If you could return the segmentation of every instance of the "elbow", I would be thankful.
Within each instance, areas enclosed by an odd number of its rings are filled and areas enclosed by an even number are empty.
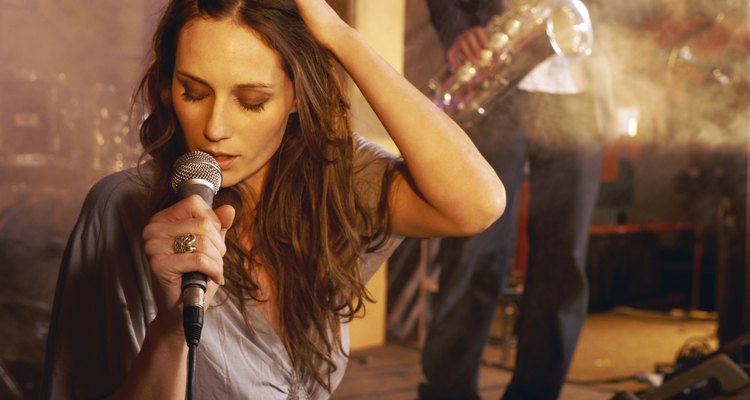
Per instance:
[[[502,216],[506,208],[507,203],[506,194],[503,185],[499,183],[499,189],[493,193],[485,204],[480,223],[475,228],[475,230],[472,234],[480,233],[488,228]]]
[[[498,220],[504,213],[506,209],[507,203],[507,199],[505,189],[501,182],[497,193],[494,197],[492,209],[489,224],[483,229],[485,229]]]
[[[480,196],[475,197],[478,201],[470,208],[472,211],[459,227],[460,232],[460,236],[470,236],[480,233],[488,228],[500,218],[506,209],[507,202],[506,193],[503,185],[498,181],[497,185],[487,190]]]

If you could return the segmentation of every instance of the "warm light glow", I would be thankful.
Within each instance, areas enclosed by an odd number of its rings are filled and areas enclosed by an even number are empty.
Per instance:
[[[635,107],[620,107],[617,111],[617,128],[618,134],[625,136],[634,137],[638,134],[640,115],[640,110]]]
[[[638,119],[636,118],[630,118],[628,122],[627,136],[634,137],[637,135],[638,127]]]

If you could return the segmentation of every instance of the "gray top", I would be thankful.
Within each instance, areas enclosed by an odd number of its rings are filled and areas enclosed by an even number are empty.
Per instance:
[[[45,393],[51,398],[100,399],[116,390],[126,375],[144,340],[147,325],[157,314],[152,294],[148,262],[142,246],[141,233],[149,218],[146,187],[134,169],[113,174],[96,183],[87,196],[77,223],[70,237],[62,261],[51,322],[44,382]],[[297,377],[282,342],[261,314],[251,305],[247,310],[255,330],[254,334],[249,331],[237,306],[220,289],[206,313],[201,341],[197,354],[194,399],[320,399],[329,397],[325,389],[309,377]],[[363,167],[356,170],[356,190],[364,196],[373,210],[380,196],[382,177],[388,163],[394,156],[358,137],[355,164]],[[363,254],[360,266],[364,279],[368,280],[402,241],[393,236],[379,252]],[[335,359],[338,370],[330,377],[333,389],[341,382],[348,359],[342,354],[336,354]],[[349,345],[348,325],[342,324],[343,348],[348,351]]]

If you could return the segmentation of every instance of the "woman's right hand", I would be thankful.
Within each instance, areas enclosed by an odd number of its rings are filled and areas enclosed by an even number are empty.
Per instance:
[[[225,238],[227,230],[231,227],[236,212],[233,207],[226,205],[213,209],[197,195],[193,195],[153,215],[143,231],[144,248],[150,264],[152,276],[152,288],[158,309],[157,317],[169,326],[169,330],[173,330],[182,334],[182,316],[181,283],[183,273],[196,271],[204,273],[209,279],[205,301],[206,308],[210,303],[212,298],[218,288],[218,284],[223,284],[223,257],[226,252]],[[176,253],[174,249],[175,237],[192,233],[196,238],[196,251],[191,253]]]
[[[317,42],[328,49],[332,49],[340,32],[351,28],[325,0],[295,0],[296,5],[301,17]]]

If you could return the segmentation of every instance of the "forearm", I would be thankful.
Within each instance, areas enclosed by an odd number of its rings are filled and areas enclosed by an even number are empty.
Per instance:
[[[162,327],[155,319],[148,327],[142,348],[134,361],[124,382],[111,399],[145,399],[150,398],[184,400],[186,387],[187,361],[188,349],[184,339]]]
[[[426,202],[451,224],[452,233],[470,232],[485,227],[500,215],[505,203],[504,189],[497,175],[462,129],[374,51],[354,29],[343,29],[333,43],[332,50],[359,88],[383,124],[403,156],[418,192]]]

